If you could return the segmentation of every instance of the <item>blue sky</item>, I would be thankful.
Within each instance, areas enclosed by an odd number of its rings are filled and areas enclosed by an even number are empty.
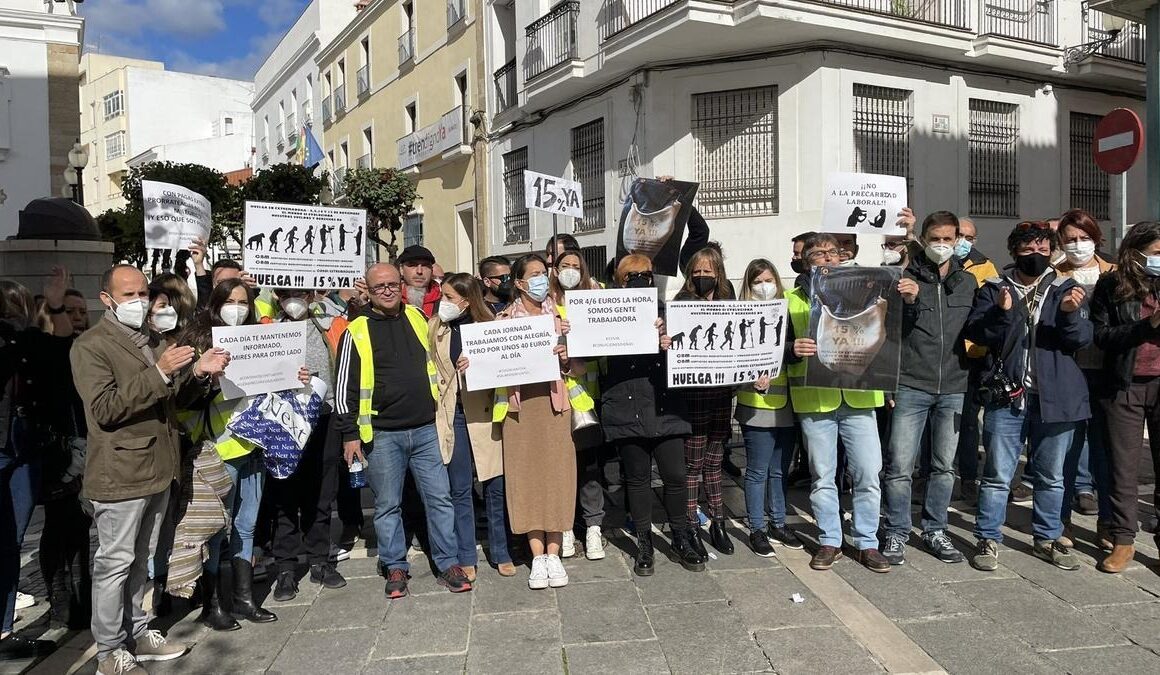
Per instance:
[[[289,27],[294,23],[310,0],[90,0],[79,6],[86,19],[85,37],[86,51],[164,61],[168,69],[249,80]]]

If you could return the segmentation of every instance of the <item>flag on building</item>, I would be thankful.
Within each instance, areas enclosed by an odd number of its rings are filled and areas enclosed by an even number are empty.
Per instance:
[[[314,167],[324,161],[324,155],[320,145],[312,131],[309,127],[304,127],[299,141],[302,146],[303,159],[302,164],[308,167]]]

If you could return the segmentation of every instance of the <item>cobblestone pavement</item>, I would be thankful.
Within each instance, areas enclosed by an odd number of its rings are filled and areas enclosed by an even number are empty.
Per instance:
[[[826,573],[808,569],[809,552],[779,549],[776,559],[759,558],[748,549],[746,532],[735,522],[736,554],[711,560],[705,573],[689,573],[664,557],[668,545],[658,536],[659,557],[654,577],[636,578],[631,571],[632,539],[609,527],[609,555],[603,561],[568,560],[570,584],[560,590],[529,591],[524,570],[516,578],[503,578],[484,565],[474,593],[454,595],[437,586],[421,553],[412,553],[411,597],[387,602],[374,560],[363,547],[339,567],[350,583],[341,590],[322,590],[303,579],[299,597],[288,603],[264,602],[280,620],[230,633],[212,633],[185,616],[167,630],[171,638],[193,643],[191,653],[173,662],[148,664],[151,673],[517,673],[756,672],[817,673],[927,672],[980,673],[1160,673],[1160,569],[1152,536],[1140,535],[1136,563],[1121,576],[1104,575],[1095,569],[1094,518],[1076,515],[1074,525],[1081,570],[1063,572],[1030,555],[1030,507],[1012,505],[998,571],[987,575],[962,564],[946,565],[912,546],[905,564],[884,575],[871,573],[847,557]],[[63,648],[33,669],[42,673],[96,672],[89,634],[65,636]],[[951,515],[952,535],[964,552],[973,544],[971,511],[957,501]],[[796,523],[808,538],[814,534],[804,490],[791,491]],[[726,489],[726,505],[734,516],[744,512],[742,489],[732,482]],[[611,508],[608,525],[623,523],[623,513]],[[1151,486],[1143,486],[1140,498],[1151,503]]]

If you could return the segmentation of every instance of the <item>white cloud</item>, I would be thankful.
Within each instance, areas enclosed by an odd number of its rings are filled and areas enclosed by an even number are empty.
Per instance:
[[[167,61],[167,65],[171,70],[243,80],[252,80],[257,70],[272,51],[282,37],[281,31],[258,36],[250,40],[249,48],[244,55],[217,61],[207,61],[199,59],[183,51],[173,51]]]
[[[170,35],[188,38],[204,37],[224,30],[227,26],[223,17],[224,4],[222,0],[104,0],[100,2],[89,2],[80,6],[80,14],[86,18],[86,33],[100,35],[108,34],[139,37],[154,40]]]

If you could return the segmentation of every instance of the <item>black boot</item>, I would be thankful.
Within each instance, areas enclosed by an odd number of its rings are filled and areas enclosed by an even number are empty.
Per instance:
[[[197,620],[215,631],[231,631],[240,629],[240,624],[221,607],[220,594],[219,575],[204,571],[200,580],[202,611]]]
[[[167,579],[163,578],[156,578],[153,583],[153,593],[152,597],[153,603],[153,609],[155,617],[165,617],[172,613],[172,605],[171,596],[165,591]]]
[[[646,528],[637,531],[637,538],[638,550],[635,561],[634,570],[635,574],[639,576],[651,576],[654,572],[654,550],[653,546],[651,528]]]
[[[710,526],[710,540],[712,544],[717,550],[723,554],[730,555],[734,553],[734,546],[726,531],[723,519],[714,519]]]
[[[701,537],[700,528],[695,525],[691,525],[684,531],[688,533],[687,542],[695,553],[699,556],[702,562],[707,561],[709,557]]]
[[[672,549],[675,560],[687,570],[699,572],[704,570],[707,557],[697,551],[694,542],[699,542],[699,538],[695,530],[691,528],[682,530],[674,530],[672,534]]]
[[[233,604],[231,613],[234,617],[248,620],[255,623],[269,623],[277,620],[276,615],[260,607],[254,599],[253,588],[253,566],[249,561],[234,557],[232,561],[233,579]]]

